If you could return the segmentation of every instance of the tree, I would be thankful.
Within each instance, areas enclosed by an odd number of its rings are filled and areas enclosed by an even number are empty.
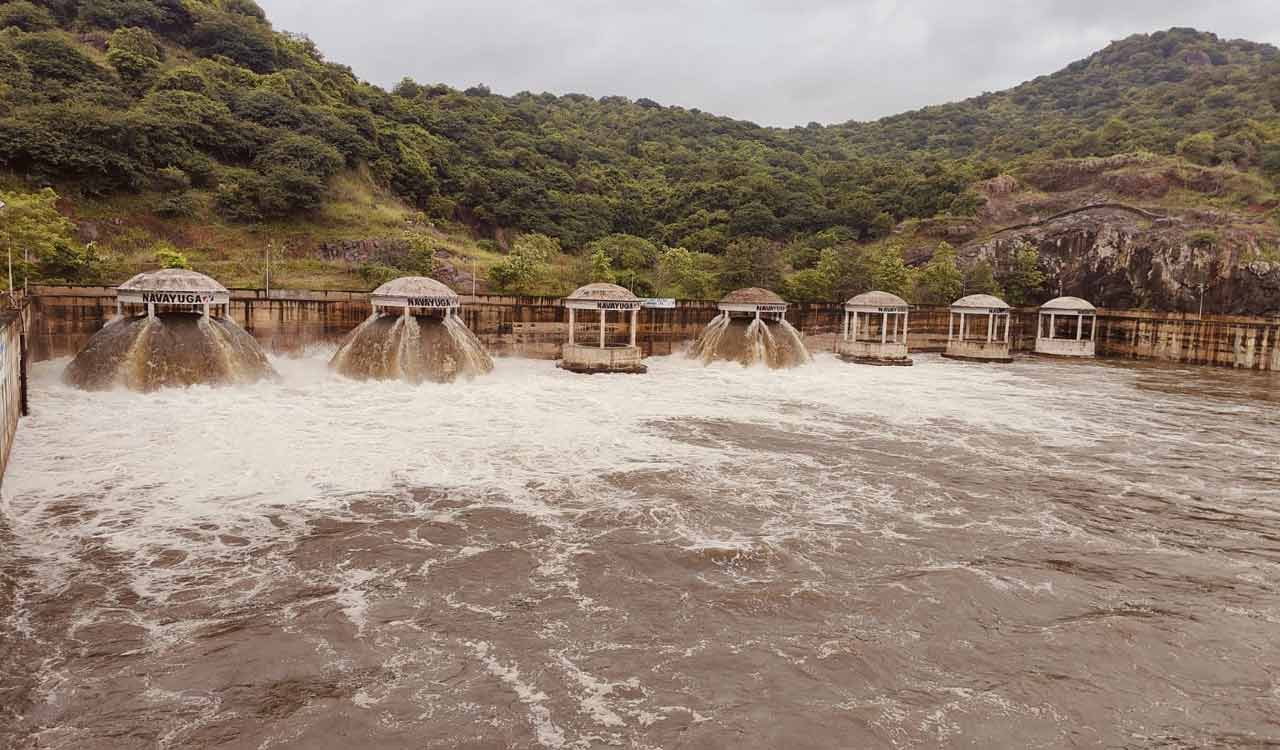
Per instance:
[[[964,279],[964,294],[986,294],[1000,297],[1003,293],[995,278],[992,266],[989,261],[982,259],[972,264],[965,274]]]
[[[58,195],[49,187],[36,192],[10,192],[3,195],[6,206],[0,216],[0,241],[6,254],[12,253],[14,272],[13,286],[19,286],[30,275],[38,276],[40,260],[65,254],[64,248],[75,247],[73,223],[56,210]]]
[[[780,286],[782,280],[783,262],[781,246],[777,243],[762,237],[746,237],[731,242],[728,246],[722,260],[721,285],[730,290],[747,287],[759,287],[770,289]]]
[[[605,252],[603,248],[597,248],[591,255],[589,259],[589,282],[594,283],[598,282],[613,283],[617,280],[611,265],[611,259]]]
[[[783,296],[787,299],[794,302],[815,302],[828,301],[832,300],[831,281],[819,268],[809,268],[798,271],[786,279]]]
[[[905,298],[910,298],[912,285],[912,272],[904,263],[901,247],[895,244],[888,244],[874,247],[867,250],[872,289],[887,292]]]
[[[914,300],[917,304],[932,305],[948,305],[962,296],[965,288],[964,277],[957,265],[957,255],[955,249],[948,243],[943,240],[939,245],[930,261],[916,274],[914,296]]]
[[[830,286],[830,298],[843,300],[871,289],[871,272],[866,255],[861,249],[850,245],[838,245],[823,250],[816,269],[826,278]]]
[[[1039,254],[1037,249],[1025,241],[1019,240],[1013,249],[1009,271],[1000,280],[1005,292],[1005,300],[1012,305],[1017,306],[1032,304],[1041,300],[1046,276],[1039,268]]]
[[[626,270],[636,270],[652,268],[658,260],[659,250],[655,244],[644,238],[624,233],[615,233],[594,241],[587,246],[589,253],[604,252],[615,267]]]
[[[712,299],[719,296],[719,287],[714,269],[718,264],[719,259],[709,254],[696,253],[681,247],[667,249],[661,254],[658,264],[658,273],[664,292],[686,299]]]
[[[549,281],[550,271],[550,259],[560,252],[559,241],[545,235],[535,233],[518,236],[508,257],[491,268],[489,274],[491,280],[500,291],[511,294],[534,295],[544,292]]]

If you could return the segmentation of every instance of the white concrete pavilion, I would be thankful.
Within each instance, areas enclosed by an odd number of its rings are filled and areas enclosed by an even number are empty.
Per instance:
[[[230,291],[209,276],[186,269],[163,269],[137,274],[116,289],[117,315],[124,316],[130,307],[144,307],[147,316],[155,317],[158,312],[197,312],[207,317],[216,312],[229,318]]]
[[[964,297],[952,303],[949,314],[948,341],[944,357],[981,362],[1011,362],[1010,345],[1010,306],[1002,300],[991,295],[976,294]]]
[[[568,339],[562,348],[562,357],[558,366],[569,371],[583,373],[644,373],[648,369],[641,361],[643,357],[641,348],[637,345],[638,317],[641,301],[625,288],[610,283],[592,283],[579,288],[563,301],[569,316]],[[624,316],[627,321],[627,343],[622,346],[609,341],[608,318],[610,313]],[[592,318],[598,317],[598,332],[592,340],[579,343],[577,336],[578,316],[579,312]]]
[[[451,289],[444,284],[432,278],[420,276],[409,276],[397,278],[381,285],[370,294],[370,303],[374,314],[381,314],[398,311],[402,316],[419,315],[434,315],[445,318],[458,315],[461,306],[459,296]]]
[[[1089,302],[1078,297],[1062,296],[1043,304],[1039,311],[1035,351],[1039,354],[1070,357],[1094,357],[1096,352],[1096,307]]]
[[[880,291],[871,291],[853,297],[845,303],[842,335],[837,345],[837,355],[843,360],[862,364],[911,366],[913,362],[908,355],[907,333],[909,320],[909,306],[905,300],[893,294]]]

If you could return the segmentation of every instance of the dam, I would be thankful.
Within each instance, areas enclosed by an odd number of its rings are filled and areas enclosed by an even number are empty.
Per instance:
[[[615,325],[606,344],[646,346],[646,376],[576,376],[539,357],[499,356],[485,376],[446,382],[350,377],[329,366],[343,337],[372,314],[367,302],[334,301],[328,338],[283,315],[241,317],[278,377],[220,387],[86,390],[63,380],[73,348],[30,364],[31,413],[15,434],[0,501],[0,746],[112,748],[349,747],[353,735],[376,747],[417,749],[441,736],[481,747],[575,748],[596,746],[745,747],[1122,746],[1158,727],[1190,746],[1228,746],[1240,736],[1272,738],[1274,717],[1266,702],[1223,700],[1270,683],[1277,590],[1280,412],[1280,373],[1121,358],[1067,359],[1032,357],[1038,310],[998,321],[1016,356],[995,368],[945,360],[947,310],[911,310],[912,367],[854,367],[837,356],[844,306],[788,308],[812,353],[805,367],[705,365],[698,358],[652,353],[684,315],[695,334],[720,313],[716,303],[636,311],[637,330]],[[456,312],[488,347],[561,346],[567,335],[554,302],[461,300]],[[1139,346],[1161,326],[1186,332],[1179,351],[1217,351],[1216,337],[1133,312],[1097,311],[1098,346]],[[1267,321],[1220,321],[1255,363],[1270,355]],[[284,309],[282,301],[230,293],[231,314]],[[37,340],[56,322],[93,318],[51,315],[49,302],[29,326]],[[115,297],[101,296],[104,321],[115,315]]]

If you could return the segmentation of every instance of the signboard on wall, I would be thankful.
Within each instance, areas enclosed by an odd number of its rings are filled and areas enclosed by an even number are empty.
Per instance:
[[[676,300],[673,298],[642,298],[641,301],[642,306],[647,308],[668,309],[674,309],[676,306]]]

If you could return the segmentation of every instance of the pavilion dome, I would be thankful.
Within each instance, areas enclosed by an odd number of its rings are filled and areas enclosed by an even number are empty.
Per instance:
[[[373,291],[371,295],[389,297],[447,297],[456,299],[458,295],[446,285],[432,278],[421,276],[406,276],[389,281],[381,285]]]
[[[573,291],[566,299],[590,301],[638,301],[638,297],[624,287],[609,283],[598,282],[585,285]]]
[[[735,290],[726,295],[720,300],[720,304],[786,304],[785,300],[775,293],[766,289],[754,287]]]
[[[167,268],[137,274],[118,287],[117,291],[134,292],[205,292],[228,293],[227,289],[209,276],[187,269]]]
[[[1043,304],[1040,310],[1051,311],[1084,312],[1095,312],[1096,308],[1093,304],[1081,298],[1072,296],[1061,296]]]
[[[1010,306],[1002,300],[994,296],[986,294],[974,294],[959,299],[952,303],[950,307],[954,309],[1008,309]]]
[[[845,304],[851,307],[909,307],[908,303],[900,297],[891,293],[880,291],[869,291],[850,298]]]

